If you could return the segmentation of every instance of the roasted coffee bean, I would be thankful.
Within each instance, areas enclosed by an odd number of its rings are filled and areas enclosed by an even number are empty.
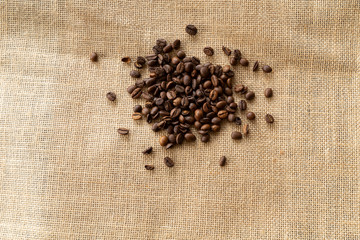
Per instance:
[[[172,147],[176,144],[173,143],[169,143],[164,147],[167,149],[173,148]]]
[[[149,123],[151,123],[153,119],[152,115],[150,114],[148,114],[147,117],[146,121]]]
[[[148,100],[152,100],[153,98],[154,97],[150,94],[146,92],[143,92],[141,96],[145,99]]]
[[[219,125],[221,123],[221,119],[218,117],[214,117],[211,121],[211,123]]]
[[[221,109],[223,109],[226,105],[227,104],[226,101],[220,101],[216,103],[216,108]]]
[[[116,94],[112,92],[108,92],[106,95],[107,99],[110,101],[115,101],[116,99]]]
[[[236,131],[235,131],[231,133],[231,138],[235,140],[243,139],[242,138],[242,134],[240,132]]]
[[[249,133],[249,125],[248,124],[244,124],[242,127],[242,129],[244,136],[247,136]]]
[[[202,125],[199,121],[195,121],[194,123],[194,127],[197,129],[200,129]]]
[[[160,98],[158,98],[155,100],[155,104],[158,106],[162,105],[164,103],[164,99]]]
[[[194,134],[190,133],[186,133],[185,136],[184,135],[186,141],[188,142],[192,142],[196,140],[196,138]]]
[[[141,113],[137,112],[135,112],[134,114],[133,112],[132,118],[135,120],[140,120],[142,117]]]
[[[222,110],[217,113],[219,114],[217,114],[220,119],[224,119],[228,117],[228,112],[226,110]]]
[[[141,112],[142,110],[142,106],[140,105],[135,105],[133,109],[134,112]]]
[[[98,61],[98,57],[97,53],[94,52],[90,54],[90,60],[93,62],[97,62]]]
[[[233,53],[234,54],[234,58],[237,60],[240,60],[241,58],[241,54],[240,50],[236,49],[235,49]]]
[[[242,123],[242,122],[240,118],[241,117],[236,117],[235,120],[236,125],[241,125]]]
[[[247,104],[245,100],[241,100],[238,105],[241,112],[242,111],[243,111],[247,109]]]
[[[206,131],[210,130],[211,127],[210,124],[205,124],[201,126],[203,127],[199,128],[204,131]]]
[[[203,111],[200,109],[196,109],[198,110],[195,110],[194,116],[197,121],[198,121],[203,118]]]
[[[141,88],[136,88],[133,92],[132,90],[131,97],[135,99],[140,97],[142,94]]]
[[[272,115],[268,114],[266,114],[265,117],[266,122],[269,123],[273,123],[274,121],[274,119]]]
[[[173,109],[172,109],[170,113],[170,117],[173,119],[177,118],[181,113],[181,109],[179,108],[175,108]]]
[[[166,136],[161,136],[159,140],[160,145],[162,146],[166,146],[168,142],[168,137]]]
[[[145,165],[145,169],[148,170],[153,170],[156,168],[152,165]]]
[[[177,49],[176,50],[180,48],[181,41],[178,39],[176,39],[173,43],[172,45],[173,49]]]
[[[210,93],[209,98],[213,101],[215,101],[218,97],[218,92],[216,90],[212,90]]]
[[[178,57],[174,57],[171,59],[171,63],[174,65],[176,65],[180,63],[180,59]]]
[[[225,166],[226,164],[226,158],[227,157],[223,156],[220,158],[219,165],[221,166]]]
[[[155,115],[159,110],[160,109],[156,106],[152,107],[152,108],[150,112],[151,115]]]
[[[146,107],[142,109],[141,113],[146,116],[146,114],[147,116],[150,112],[149,108]]]
[[[245,97],[247,100],[251,100],[255,98],[255,93],[251,91],[247,92],[249,93],[246,93]]]
[[[227,87],[226,87],[224,91],[225,94],[228,95],[228,96],[233,94],[232,89]]]
[[[231,113],[232,114],[228,114],[228,121],[230,122],[234,122],[236,120],[236,116],[235,115]]]
[[[165,157],[164,160],[165,165],[168,167],[173,167],[174,166],[174,162],[171,158],[167,157]]]
[[[248,66],[249,64],[248,60],[244,58],[241,58],[240,60],[240,64],[243,66]]]
[[[125,63],[130,63],[131,62],[131,58],[127,56],[125,57],[124,57],[120,60]]]
[[[124,128],[120,128],[117,130],[120,135],[127,135],[129,133],[129,129]]]
[[[196,35],[197,33],[197,28],[193,25],[187,25],[185,29],[186,32],[190,35]]]
[[[192,62],[188,62],[184,64],[184,70],[188,73],[192,72],[194,67],[194,66]]]
[[[159,131],[161,129],[158,127],[158,123],[154,123],[152,126],[152,130],[155,132]]]
[[[168,53],[172,51],[173,49],[172,45],[170,44],[166,45],[163,49],[164,53]]]
[[[234,66],[238,64],[238,60],[234,57],[230,58],[230,63],[233,67]]]
[[[144,154],[150,154],[152,152],[153,148],[151,147],[148,148],[141,152]]]
[[[203,66],[205,67],[201,67],[200,72],[201,77],[205,78],[209,75],[209,71],[208,67]]]
[[[164,39],[157,39],[156,41],[156,45],[162,47],[162,48],[166,46],[167,45],[167,41]]]
[[[228,96],[226,100],[227,103],[230,104],[234,102],[234,97],[232,96]]]
[[[206,134],[201,137],[201,141],[205,143],[210,141],[210,135],[208,134]]]
[[[178,144],[182,144],[184,140],[184,135],[180,133],[180,135],[179,133],[176,137],[176,143]]]
[[[268,98],[272,97],[273,93],[272,89],[270,88],[266,88],[264,92],[265,97]]]
[[[130,76],[134,78],[140,78],[141,76],[142,75],[138,72],[140,71],[134,70],[133,69],[130,73]]]
[[[128,87],[127,90],[127,91],[130,95],[137,87],[136,85],[132,85]]]
[[[239,84],[235,86],[234,91],[238,93],[242,91],[244,89],[244,85],[240,84]]]
[[[224,46],[223,45],[222,49],[225,54],[225,55],[230,56],[231,52],[232,51],[228,48]]]
[[[144,66],[143,65],[138,63],[139,62],[135,62],[134,65],[136,68],[140,69]]]
[[[213,56],[214,52],[213,48],[209,47],[205,47],[203,51],[204,51],[204,53],[208,56]]]
[[[256,116],[255,115],[253,112],[248,112],[246,115],[247,119],[252,120],[254,120]]]
[[[223,72],[226,73],[230,71],[231,67],[229,65],[225,65],[223,68]]]
[[[212,125],[211,128],[212,131],[215,132],[221,131],[220,130],[220,125]]]
[[[269,73],[272,72],[272,68],[270,66],[266,65],[265,64],[262,68],[262,69],[265,73]]]
[[[259,63],[257,60],[254,64],[253,69],[254,72],[258,70],[259,64]]]
[[[175,99],[176,97],[176,92],[174,91],[170,91],[166,93],[166,97],[171,100]]]
[[[174,134],[170,134],[168,137],[168,142],[173,143],[177,142],[176,141],[176,136]]]

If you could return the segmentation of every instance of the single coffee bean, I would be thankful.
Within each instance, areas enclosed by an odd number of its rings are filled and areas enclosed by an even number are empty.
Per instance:
[[[184,140],[184,135],[180,133],[180,135],[179,133],[176,137],[176,143],[178,144],[182,144]]]
[[[140,105],[135,105],[133,109],[134,112],[141,112],[142,110],[142,106]]]
[[[206,134],[201,137],[201,141],[205,143],[210,141],[210,135],[208,134]]]
[[[201,77],[205,78],[209,75],[209,71],[208,67],[203,66],[205,67],[201,67],[200,72]]]
[[[135,120],[140,120],[142,117],[141,113],[137,112],[135,112],[134,114],[133,112],[132,118]]]
[[[236,117],[235,120],[236,125],[241,125],[242,123],[242,122],[240,118],[241,117]]]
[[[162,146],[166,146],[168,142],[168,137],[166,136],[161,136],[159,140],[160,145]]]
[[[148,148],[141,152],[144,154],[150,154],[152,152],[153,148],[151,147]]]
[[[257,60],[254,64],[253,69],[254,72],[258,70],[259,64],[259,63]]]
[[[176,39],[173,43],[172,45],[173,49],[177,49],[176,50],[180,48],[181,41],[178,39]]]
[[[272,97],[273,93],[272,89],[270,88],[266,88],[264,92],[265,97],[268,98]]]
[[[156,168],[152,165],[145,165],[145,169],[148,170],[153,170]]]
[[[272,68],[270,66],[266,65],[265,64],[262,68],[262,69],[265,73],[269,73],[272,72]]]
[[[215,101],[218,97],[218,92],[216,90],[212,90],[209,95],[209,98],[213,101]]]
[[[158,114],[157,113],[159,110],[160,109],[156,106],[152,107],[152,108],[150,112],[151,116],[152,115]]]
[[[236,131],[235,131],[231,133],[231,138],[235,140],[243,139],[242,138],[242,134],[240,132]]]
[[[232,51],[228,48],[224,46],[223,45],[222,49],[225,54],[225,55],[230,56],[231,52]]]
[[[110,101],[115,101],[116,99],[116,94],[112,92],[108,92],[106,95],[107,99]]]
[[[211,127],[210,124],[205,124],[201,126],[203,127],[199,128],[204,131],[206,131],[210,130]]]
[[[166,45],[163,49],[164,53],[168,53],[172,51],[173,49],[172,45],[170,44]]]
[[[184,59],[186,56],[185,52],[180,50],[180,51],[177,52],[177,57],[180,59]]]
[[[230,65],[225,65],[223,68],[223,72],[226,73],[230,71],[231,69]]]
[[[132,70],[130,73],[130,76],[134,78],[140,78],[141,76],[140,72],[136,70]]]
[[[196,35],[197,33],[197,28],[193,25],[187,25],[185,29],[186,32],[190,35]]]
[[[243,90],[245,86],[241,84],[239,84],[235,86],[234,91],[238,93],[242,91],[243,91]]]
[[[240,60],[241,58],[241,54],[240,50],[236,49],[235,49],[233,53],[234,54],[234,58],[237,60]]]
[[[221,119],[218,117],[214,117],[211,121],[211,123],[219,125],[221,123]]]
[[[144,65],[141,64],[137,62],[135,62],[134,65],[136,68],[141,69]]]
[[[268,114],[266,114],[265,119],[267,123],[273,123],[274,121],[274,119],[272,115]]]
[[[247,119],[252,120],[254,120],[256,116],[255,115],[253,112],[248,112],[246,115]]]
[[[158,127],[158,123],[154,123],[152,126],[152,130],[155,132],[159,131],[161,129]]]
[[[244,124],[242,127],[242,129],[244,136],[247,136],[249,133],[249,125],[248,124]]]
[[[174,162],[171,158],[167,157],[165,157],[164,160],[165,165],[168,167],[173,167],[174,166]]]
[[[197,121],[198,121],[203,118],[203,111],[200,109],[196,109],[198,110],[195,110],[194,116]]]
[[[221,166],[225,166],[226,162],[226,158],[227,157],[223,156],[220,158],[219,165]]]
[[[147,115],[150,113],[150,109],[146,107],[142,109],[141,113],[146,116]]]
[[[236,119],[235,115],[231,113],[232,114],[228,114],[228,121],[230,122],[234,122]]]
[[[186,141],[188,142],[192,142],[196,140],[196,138],[194,134],[190,133],[186,133],[185,136],[184,135]]]
[[[222,110],[217,113],[219,114],[217,114],[220,119],[224,119],[228,117],[228,112],[226,110]]]
[[[213,48],[209,47],[205,47],[203,51],[204,51],[204,53],[208,56],[213,56],[214,52]]]
[[[97,62],[98,61],[98,57],[97,53],[94,52],[90,54],[90,60],[93,62]]]
[[[249,91],[251,92],[246,93],[245,97],[247,100],[251,100],[255,98],[255,93],[253,91]]]
[[[240,59],[240,64],[243,66],[248,66],[249,64],[248,60],[244,58]]]
[[[242,111],[243,111],[247,109],[247,104],[245,100],[241,100],[238,105],[241,112]]]
[[[125,128],[120,128],[117,130],[120,135],[127,135],[129,132],[129,130]]]
[[[230,58],[230,63],[233,67],[234,66],[238,64],[238,60],[234,57]]]
[[[212,124],[211,129],[213,132],[217,132],[220,131],[220,127],[221,129],[220,125],[213,125]]]
[[[176,65],[180,63],[180,58],[178,57],[174,57],[171,59],[171,63],[174,65]]]
[[[125,57],[124,57],[120,60],[125,63],[130,63],[131,62],[131,58],[127,56]]]
[[[168,141],[171,143],[175,143],[176,141],[176,136],[174,134],[170,134],[168,137]]]
[[[221,109],[223,109],[226,105],[227,104],[226,101],[220,101],[216,103],[216,108]]]
[[[200,129],[202,125],[199,121],[195,121],[194,123],[194,127],[197,129]]]
[[[136,85],[132,85],[128,87],[127,90],[127,91],[130,95],[137,87]]]

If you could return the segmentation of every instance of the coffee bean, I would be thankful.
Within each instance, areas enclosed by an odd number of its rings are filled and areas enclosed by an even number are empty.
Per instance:
[[[231,52],[232,51],[228,48],[224,46],[223,45],[222,49],[225,54],[225,55],[230,56]]]
[[[167,149],[173,148],[172,147],[176,144],[173,143],[169,143],[164,147]]]
[[[213,101],[215,101],[218,97],[218,92],[216,90],[212,90],[209,95],[209,98]]]
[[[198,121],[203,118],[203,111],[200,109],[196,109],[198,110],[195,110],[194,116],[197,121]]]
[[[221,166],[225,166],[226,162],[226,158],[227,157],[223,156],[220,158],[219,165]]]
[[[180,59],[182,59],[186,57],[186,55],[184,51],[178,51],[177,53],[177,57]]]
[[[130,95],[137,87],[136,85],[132,85],[128,87],[127,90],[127,91]]]
[[[209,71],[208,67],[203,66],[205,67],[201,67],[200,72],[201,77],[205,78],[209,75]]]
[[[130,73],[130,76],[134,78],[140,78],[141,76],[140,72],[136,70],[132,70]]]
[[[180,63],[180,61],[179,57],[174,57],[171,59],[171,63],[174,65],[176,65]]]
[[[243,90],[245,86],[241,84],[239,84],[235,86],[234,91],[238,93],[242,91],[243,91]]]
[[[253,112],[248,112],[246,115],[247,119],[252,120],[254,120],[256,116],[255,115]]]
[[[231,133],[231,138],[235,140],[243,139],[242,138],[242,134],[240,132],[236,131],[235,131]]]
[[[221,129],[220,125],[213,125],[212,124],[211,129],[213,132],[217,132],[220,131],[220,127]]]
[[[210,141],[210,135],[208,134],[206,134],[201,137],[201,141],[205,143]]]
[[[204,51],[204,53],[208,56],[213,56],[214,52],[213,48],[209,47],[205,47],[203,51]]]
[[[163,49],[164,53],[168,53],[172,51],[173,49],[172,45],[170,44],[166,45]]]
[[[107,99],[110,101],[115,101],[116,99],[116,94],[112,92],[108,92],[106,95]]]
[[[230,63],[233,67],[234,66],[238,64],[238,60],[234,57],[230,58]]]
[[[272,89],[270,88],[266,88],[264,92],[265,97],[268,98],[272,97],[273,93]]]
[[[220,119],[224,119],[228,117],[228,112],[226,110],[222,110],[217,113],[219,114],[217,114]]]
[[[144,66],[143,65],[137,62],[135,62],[134,65],[136,68],[140,69]]]
[[[90,54],[90,60],[93,62],[97,62],[98,61],[98,57],[97,53],[94,52]]]
[[[117,130],[120,135],[127,135],[129,132],[129,130],[125,128],[120,128]]]
[[[233,53],[234,54],[234,58],[237,60],[240,60],[241,58],[241,54],[240,50],[236,49],[235,49]]]
[[[160,145],[162,146],[166,146],[166,145],[168,142],[168,137],[166,136],[161,136],[159,140]]]
[[[179,133],[176,137],[176,143],[178,144],[182,144],[184,140],[184,135],[180,133],[180,135]]]
[[[176,136],[174,134],[170,134],[168,137],[168,141],[171,143],[175,143],[176,141]]]
[[[132,118],[135,120],[140,120],[142,117],[141,113],[137,112],[135,112],[134,114],[133,112]]]
[[[148,170],[153,170],[156,168],[152,165],[145,165],[145,169]]]
[[[185,29],[186,32],[190,35],[196,35],[197,33],[197,28],[193,25],[187,25]]]
[[[159,131],[161,129],[158,127],[158,123],[154,123],[152,127],[152,130],[155,132]]]
[[[247,104],[245,100],[241,100],[238,105],[241,112],[242,111],[243,111],[247,109]]]
[[[150,147],[145,150],[141,152],[144,154],[150,154],[152,152],[153,148],[151,147]]]
[[[273,123],[274,121],[274,119],[272,115],[268,114],[266,114],[265,117],[266,122],[269,123]]]
[[[226,73],[228,73],[231,69],[232,68],[228,65],[225,65],[223,68],[223,72]]]
[[[265,73],[269,73],[272,72],[272,68],[270,66],[266,65],[265,64],[262,68],[262,69]]]
[[[167,157],[165,157],[164,160],[165,165],[168,167],[173,167],[174,166],[174,162],[171,158]]]
[[[120,60],[125,63],[130,63],[131,62],[131,58],[127,56],[125,57],[124,57]]]
[[[241,117],[236,117],[235,120],[236,125],[241,125],[242,123],[242,122],[240,118]]]
[[[234,122],[236,120],[236,116],[233,114],[228,114],[228,121],[230,122]]]
[[[246,93],[245,97],[247,100],[251,100],[255,98],[255,93],[251,91],[247,93]]]
[[[253,69],[254,72],[258,70],[259,64],[259,63],[257,60],[254,64]]]
[[[240,60],[240,64],[243,66],[248,66],[249,64],[248,60],[244,58],[241,58]]]
[[[180,45],[181,43],[179,39],[176,39],[173,43],[172,45],[173,49],[177,49],[176,50],[180,48]]]
[[[214,117],[211,121],[211,123],[219,125],[221,123],[221,119],[218,117]]]
[[[223,109],[226,105],[227,104],[226,101],[220,101],[216,103],[216,108],[221,109]]]
[[[146,114],[147,116],[150,112],[149,108],[146,107],[142,109],[141,113],[146,116]]]
[[[133,109],[134,112],[141,112],[142,110],[142,106],[140,105],[135,105]]]
[[[194,134],[190,133],[186,133],[184,137],[187,142],[192,142],[196,140],[196,138]]]
[[[249,125],[248,124],[244,124],[242,127],[242,129],[244,136],[247,136],[249,133]]]

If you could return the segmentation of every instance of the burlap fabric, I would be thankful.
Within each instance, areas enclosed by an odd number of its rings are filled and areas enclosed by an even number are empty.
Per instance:
[[[0,52],[0,204],[0,239],[359,239],[359,160],[360,94],[359,73],[360,5],[358,0],[332,1],[269,0],[257,1],[163,1],[3,0],[0,4],[1,27]],[[205,145],[199,141],[166,151],[157,144],[160,133],[154,133],[145,121],[131,120],[132,106],[145,101],[133,101],[126,92],[126,87],[135,81],[128,76],[133,65],[122,64],[120,57],[128,55],[132,57],[149,54],[156,39],[161,37],[169,40],[182,39],[182,48],[190,55],[200,56],[201,60],[224,64],[229,62],[221,50],[222,45],[239,49],[253,64],[255,60],[271,65],[274,70],[272,74],[254,73],[248,68],[236,67],[235,83],[243,83],[256,92],[257,97],[248,107],[257,114],[257,120],[251,123],[249,137],[237,142],[230,139],[230,132],[240,127],[232,124],[224,124],[221,132],[212,136],[211,142]],[[200,31],[194,38],[184,32],[186,24],[195,24]],[[109,90],[118,94],[117,104],[110,103],[104,96]],[[163,163],[163,156],[170,156],[177,164],[170,170]],[[212,46],[216,51],[214,57],[206,57],[201,50],[206,46]],[[271,113],[277,122],[270,126],[263,121],[265,113]],[[129,136],[118,136],[116,129],[122,126],[131,129]],[[268,100],[263,97],[265,87],[274,88],[274,97]],[[89,62],[89,55],[93,50],[100,54],[99,63]],[[228,156],[228,165],[222,168],[217,165],[221,155]],[[154,153],[146,157],[140,152],[149,146],[154,146]],[[155,171],[145,171],[144,164],[155,164]],[[242,98],[236,95],[236,102]]]

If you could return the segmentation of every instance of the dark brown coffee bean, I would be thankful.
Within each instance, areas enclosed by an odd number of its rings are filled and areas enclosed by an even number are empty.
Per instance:
[[[231,69],[232,68],[228,65],[225,65],[223,68],[223,72],[226,73],[230,71]]]
[[[127,135],[129,132],[129,130],[125,128],[120,128],[117,130],[120,135]]]
[[[203,50],[206,55],[209,56],[213,56],[214,52],[213,48],[209,47],[205,47]]]
[[[253,69],[254,72],[258,70],[259,64],[259,63],[257,60],[254,64]]]
[[[226,158],[227,157],[223,156],[220,158],[219,165],[221,166],[225,166],[226,164]]]
[[[185,140],[188,142],[192,142],[196,140],[196,138],[194,134],[190,133],[186,133],[185,136]]]
[[[245,100],[241,100],[238,105],[241,112],[242,111],[243,111],[247,109],[247,104]]]
[[[172,109],[170,113],[170,117],[173,119],[177,118],[181,113],[181,109],[179,108],[175,108],[173,109]]]
[[[248,66],[249,64],[248,60],[244,58],[241,58],[240,60],[240,64],[243,66]]]
[[[195,121],[194,123],[194,127],[197,129],[200,129],[202,125],[199,121]]]
[[[255,115],[253,112],[248,112],[246,115],[247,119],[252,120],[254,120],[256,116]]]
[[[156,168],[152,165],[145,165],[145,169],[148,170],[153,170]]]
[[[196,35],[197,33],[197,28],[193,25],[187,25],[185,29],[186,32],[190,35]]]
[[[210,93],[209,98],[213,101],[215,101],[218,97],[218,92],[216,90],[212,90]]]
[[[231,52],[232,51],[228,48],[224,46],[223,45],[222,49],[225,54],[225,55],[230,56]]]
[[[169,134],[173,134],[174,132],[174,130],[173,132],[174,128],[171,124],[169,127],[168,125],[167,132]]]
[[[153,148],[151,147],[148,148],[141,152],[144,154],[150,154],[152,152]]]
[[[146,116],[146,114],[147,116],[150,112],[149,108],[146,107],[142,109],[141,113]]]
[[[170,91],[166,93],[166,97],[170,100],[172,100],[176,98],[176,92],[174,91]]]
[[[171,158],[167,157],[165,157],[164,160],[165,165],[168,167],[173,167],[174,166],[174,162]]]
[[[228,121],[230,122],[234,122],[236,120],[236,116],[235,115],[231,113],[232,114],[228,114]]]
[[[221,131],[220,130],[220,125],[212,125],[211,128],[212,131],[215,132]]]
[[[173,43],[172,45],[173,49],[177,49],[176,50],[180,48],[181,41],[178,39],[176,39]]]
[[[211,127],[210,124],[205,124],[201,126],[203,127],[199,128],[204,131],[206,131],[210,130]]]
[[[229,113],[225,110],[222,110],[217,113],[219,114],[217,114],[220,119],[224,119],[227,118],[228,114]]]
[[[159,128],[157,123],[154,123],[152,126],[152,130],[155,132],[159,131],[161,129]]]
[[[112,92],[108,92],[106,95],[107,99],[110,101],[115,101],[116,99],[116,94]]]
[[[127,91],[130,95],[137,87],[136,85],[132,85],[128,87],[127,90]]]
[[[201,141],[205,143],[210,141],[210,135],[208,134],[206,134],[201,137]]]
[[[269,73],[272,72],[272,68],[270,66],[266,65],[265,64],[262,68],[262,69],[265,73]]]
[[[98,57],[97,53],[94,52],[90,54],[90,60],[93,62],[97,62],[98,61]]]
[[[142,110],[142,106],[140,105],[135,105],[133,109],[134,112],[141,112]]]
[[[249,133],[249,125],[248,124],[244,124],[242,127],[242,129],[244,136],[247,136]]]
[[[176,65],[180,63],[180,59],[178,57],[174,57],[171,59],[171,63],[174,65]]]
[[[241,125],[242,123],[242,122],[240,118],[241,117],[236,117],[235,120],[236,125]]]
[[[200,109],[196,109],[198,110],[195,110],[194,116],[197,121],[201,120],[203,117],[203,111]]]
[[[255,93],[251,91],[247,92],[249,93],[246,93],[245,97],[247,100],[251,100],[255,98]]]
[[[138,63],[139,62],[135,62],[134,65],[136,68],[140,69],[144,66],[143,65]]]
[[[162,146],[166,146],[168,142],[168,137],[166,136],[161,136],[159,140],[160,145]]]
[[[168,53],[172,51],[173,49],[172,45],[170,44],[166,45],[163,49],[164,53]]]
[[[242,138],[242,134],[240,132],[236,131],[235,131],[231,133],[231,138],[235,140],[243,139]]]
[[[134,114],[133,112],[132,118],[135,120],[140,120],[142,117],[141,113],[137,112],[135,112]]]
[[[140,97],[142,94],[141,88],[136,88],[133,92],[132,90],[131,97],[135,99]]]
[[[243,91],[243,90],[245,86],[241,84],[239,84],[235,86],[234,91],[238,93],[242,91]]]
[[[209,71],[208,67],[203,66],[202,68],[201,66],[200,73],[201,77],[205,78],[209,75]]]
[[[131,62],[131,58],[127,56],[125,57],[124,57],[120,60],[125,63],[130,63]]]
[[[140,78],[141,76],[140,72],[136,70],[132,70],[130,73],[130,76],[134,78]]]
[[[175,143],[176,141],[176,136],[174,134],[170,134],[168,137],[168,141],[171,143]]]
[[[241,54],[240,50],[236,49],[235,49],[233,53],[234,54],[234,58],[237,60],[240,60],[241,58]]]
[[[234,97],[233,96],[229,96],[226,98],[226,102],[229,104],[233,103],[234,101]]]
[[[160,109],[156,106],[152,107],[152,108],[150,112],[151,116],[152,115],[158,114],[157,113],[159,110]]]
[[[148,66],[153,67],[154,67],[158,65],[158,61],[156,60],[149,60],[148,62]]]
[[[192,62],[188,62],[184,64],[184,68],[185,66],[184,70],[188,73],[192,72],[193,70],[194,65],[193,64]]]
[[[273,123],[274,121],[274,119],[272,115],[268,114],[266,114],[265,117],[266,122],[269,123]]]
[[[218,117],[214,117],[211,121],[211,123],[218,125],[221,123],[221,119]]]
[[[268,98],[272,97],[273,93],[272,89],[270,88],[266,88],[264,92],[265,97]]]
[[[156,41],[156,45],[162,47],[162,48],[166,46],[167,45],[167,41],[164,39],[157,39]]]
[[[234,66],[238,64],[238,60],[234,57],[230,58],[230,63],[233,67]]]
[[[146,123],[151,123],[153,119],[152,115],[150,114],[148,114],[147,117],[146,121],[148,122]]]
[[[224,91],[225,94],[228,95],[228,96],[233,94],[232,89],[227,87],[226,87]]]
[[[158,106],[162,105],[164,103],[164,99],[160,98],[158,98],[155,100],[155,104]]]

